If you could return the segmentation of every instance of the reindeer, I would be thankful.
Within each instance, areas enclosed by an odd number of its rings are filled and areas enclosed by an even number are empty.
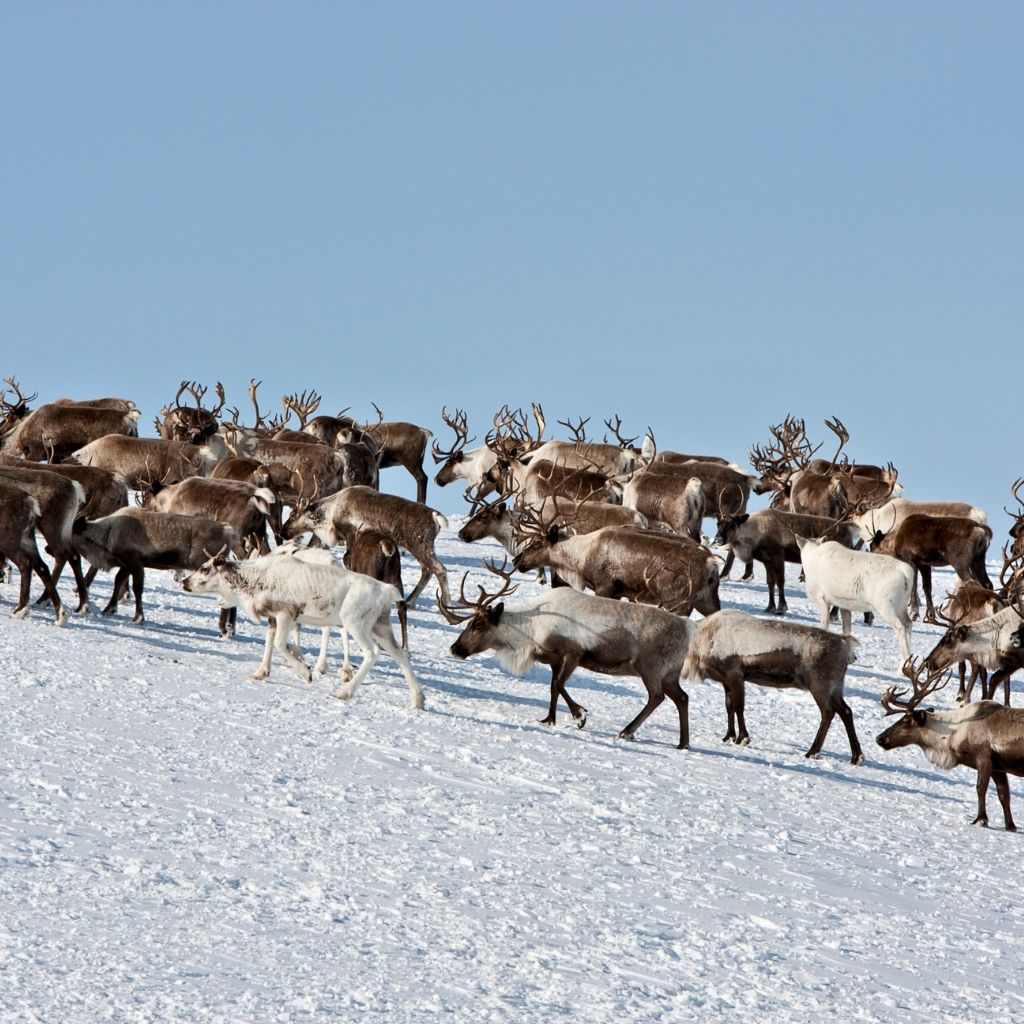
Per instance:
[[[231,527],[207,518],[130,508],[90,522],[80,518],[74,521],[73,532],[75,549],[93,565],[105,570],[117,569],[110,601],[100,614],[107,616],[115,613],[126,582],[130,577],[135,598],[134,623],[144,623],[142,600],[145,568],[179,570],[194,569],[208,559],[210,551],[230,551],[240,557],[244,553],[239,536]],[[221,616],[220,628],[223,635],[234,631],[229,625],[230,616],[225,611]]]
[[[427,444],[432,434],[430,430],[405,421],[384,421],[381,413],[377,410],[381,420],[375,424],[360,424],[349,417],[341,417],[350,429],[360,430],[371,437],[379,447],[378,466],[380,470],[400,466],[406,469],[417,483],[417,503],[424,504],[426,499],[428,480],[423,464]]]
[[[80,558],[72,542],[72,525],[86,502],[86,492],[79,483],[42,468],[28,468],[0,466],[0,482],[10,488],[19,489],[36,500],[38,507],[36,526],[46,542],[47,552],[52,554],[61,566],[70,561],[75,578],[79,599],[76,613],[83,614],[89,612],[88,589],[83,573]],[[52,602],[53,595],[48,587],[47,595]]]
[[[160,413],[163,419],[157,418],[154,422],[158,435],[165,440],[183,441],[197,446],[206,443],[218,429],[218,417],[225,404],[225,394],[222,384],[218,381],[215,386],[215,392],[220,402],[212,409],[202,409],[202,400],[208,389],[194,381],[183,380],[175,396],[173,408],[169,405],[162,407]],[[195,406],[182,406],[180,399],[186,391],[194,398]]]
[[[68,461],[85,466],[96,467],[120,474],[130,489],[143,490],[156,480],[166,484],[175,483],[192,476],[206,474],[218,458],[211,445],[197,446],[187,442],[150,438],[127,437],[109,433],[69,454]]]
[[[457,409],[450,416],[444,406],[441,415],[443,420],[455,434],[455,441],[451,448],[443,450],[437,441],[432,444],[432,458],[441,468],[435,477],[435,483],[442,487],[460,479],[466,481],[466,495],[473,493],[478,498],[482,498],[494,491],[495,485],[487,475],[498,460],[498,454],[488,445],[468,451],[464,449],[476,438],[468,438],[467,416],[463,410]]]
[[[436,577],[445,600],[449,602],[447,576],[444,566],[435,555],[434,544],[440,529],[448,527],[448,520],[440,513],[420,503],[389,494],[383,494],[367,486],[354,486],[316,501],[301,501],[284,527],[283,533],[287,540],[311,531],[327,547],[334,547],[341,543],[348,530],[373,531],[393,540],[401,548],[409,552],[420,564],[422,569],[420,578],[406,602],[411,609],[432,575]]]
[[[922,667],[930,674],[942,672],[955,662],[969,661],[992,673],[983,694],[987,700],[993,696],[1001,683],[1004,688],[1004,705],[1010,704],[1010,679],[1013,673],[1024,666],[1024,649],[1014,642],[1015,633],[1024,618],[1024,602],[1021,595],[1024,590],[1024,572],[1021,562],[1006,558],[1001,579],[1006,581],[1003,592],[1006,607],[973,622],[953,622],[924,660]]]
[[[721,683],[725,690],[728,730],[722,742],[749,743],[744,714],[746,681],[773,687],[794,688],[808,691],[817,705],[822,719],[806,758],[818,757],[834,717],[838,713],[845,727],[850,744],[852,765],[863,763],[863,755],[856,734],[851,710],[845,701],[843,691],[846,668],[854,659],[855,639],[849,636],[840,637],[815,627],[759,618],[738,611],[726,610],[709,616],[697,625],[683,668],[683,678],[692,681],[711,679]]]
[[[40,505],[36,498],[20,487],[13,486],[0,479],[0,564],[4,558],[9,559],[20,571],[20,590],[18,603],[13,613],[14,618],[24,618],[28,612],[32,571],[39,577],[55,610],[57,625],[66,626],[67,615],[57,592],[50,573],[40,555],[35,538],[35,532],[41,516]]]
[[[269,618],[263,663],[250,678],[261,680],[268,676],[274,647],[302,680],[310,683],[313,676],[298,652],[288,642],[296,623],[345,628],[363,652],[364,658],[353,678],[331,696],[350,700],[375,663],[379,650],[384,649],[399,665],[409,687],[411,708],[422,709],[425,702],[406,652],[395,643],[390,624],[390,606],[401,598],[394,586],[336,566],[311,563],[298,558],[275,554],[241,562],[229,561],[221,553],[205,562],[181,584],[187,593],[217,593],[222,604],[241,605],[253,619]]]
[[[661,476],[641,472],[628,481],[623,489],[622,506],[633,509],[652,520],[664,523],[680,534],[699,542],[701,525],[705,512],[704,487],[699,477],[671,476]]]
[[[501,589],[490,594],[480,585],[478,598],[472,602],[465,595],[466,575],[462,580],[458,610],[439,596],[439,609],[450,623],[464,628],[450,649],[461,660],[492,649],[505,667],[516,674],[524,674],[535,662],[551,666],[552,674],[548,713],[541,724],[555,726],[558,695],[563,697],[578,728],[585,726],[588,713],[564,688],[577,666],[610,676],[639,675],[647,691],[647,702],[639,714],[619,732],[619,739],[633,739],[637,730],[667,696],[676,706],[679,718],[678,750],[689,747],[688,696],[679,686],[680,673],[695,623],[647,605],[631,605],[566,589],[551,590],[525,604],[507,608],[501,598],[515,592],[507,566],[487,565],[504,580]]]
[[[3,383],[12,389],[14,401],[8,400],[8,393],[6,388],[0,389],[0,451],[4,446],[4,440],[31,412],[29,404],[38,397],[38,392],[27,396],[22,392],[21,387],[13,376],[4,378]]]
[[[523,458],[533,465],[545,460],[571,470],[590,470],[608,478],[629,476],[641,466],[641,453],[634,445],[638,437],[626,438],[621,435],[621,421],[617,415],[615,421],[605,420],[605,425],[615,436],[617,443],[608,443],[607,436],[603,443],[592,442],[587,439],[584,428],[589,419],[581,419],[574,424],[571,420],[557,421],[569,429],[573,436],[573,441],[552,440],[539,444],[539,436],[543,428],[542,413],[538,423],[538,437]],[[536,417],[539,406],[534,406]]]
[[[892,555],[910,565],[914,571],[914,582],[911,593],[911,612],[914,618],[918,618],[917,574],[920,574],[927,605],[925,621],[931,623],[938,622],[932,598],[931,567],[951,565],[961,580],[975,580],[988,588],[992,586],[984,563],[992,534],[990,528],[967,518],[916,514],[905,517],[898,527],[886,533],[877,530],[869,545],[869,551]]]
[[[888,555],[851,551],[835,541],[823,539],[807,539],[797,534],[805,576],[808,597],[817,602],[821,611],[821,629],[828,629],[830,606],[837,605],[841,613],[843,635],[851,635],[851,611],[871,611],[879,616],[896,631],[903,661],[910,657],[911,622],[908,607],[914,573],[908,564]]]
[[[971,625],[990,617],[1007,607],[1007,602],[994,591],[973,580],[960,581],[956,589],[937,611],[937,619],[951,631],[960,625]],[[980,678],[983,699],[991,699],[993,694],[987,692],[988,674],[984,665],[969,659],[958,661],[959,686],[955,700],[958,705],[970,703],[975,683]],[[970,681],[965,683],[968,660],[971,665]],[[1006,681],[1006,702],[1009,702],[1009,685]]]
[[[987,827],[986,795],[990,780],[994,782],[1008,832],[1016,831],[1010,808],[1010,795],[1007,774],[1024,775],[1024,710],[1007,708],[986,699],[953,711],[937,712],[931,709],[919,709],[920,702],[948,683],[949,675],[931,671],[922,682],[921,675],[928,667],[928,661],[918,667],[908,660],[902,669],[913,686],[913,696],[905,700],[907,692],[889,688],[880,700],[887,716],[899,714],[903,717],[876,737],[876,743],[885,750],[912,745],[918,745],[931,763],[945,770],[951,770],[958,765],[965,765],[977,771],[978,810],[972,824]]]
[[[142,498],[141,507],[148,511],[166,512],[210,518],[233,528],[249,552],[268,553],[267,526],[276,497],[272,489],[259,487],[251,483],[227,480],[193,477],[167,487],[155,482]]]
[[[599,596],[627,599],[656,605],[685,617],[694,609],[706,615],[719,610],[718,582],[720,559],[690,540],[652,531],[632,528],[607,527],[582,536],[569,536],[564,528],[545,522],[530,509],[522,509],[516,519],[516,534],[523,546],[514,563],[516,570],[522,572],[548,565],[576,590],[590,588]]]
[[[3,450],[5,454],[22,457],[35,461],[44,460],[52,462],[64,461],[72,452],[105,435],[122,435],[136,438],[138,431],[137,424],[140,414],[133,404],[130,410],[85,404],[66,404],[59,402],[42,406],[21,419],[3,438]]]
[[[692,477],[700,481],[704,498],[704,516],[716,517],[723,512],[738,513],[745,511],[753,483],[756,478],[726,466],[704,461],[692,461],[684,463],[660,462],[656,460],[633,477],[631,483],[635,486],[640,486],[639,482],[643,477],[674,478],[689,481]]]

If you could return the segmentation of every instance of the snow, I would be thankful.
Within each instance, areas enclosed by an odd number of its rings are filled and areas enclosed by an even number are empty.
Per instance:
[[[641,682],[577,671],[568,688],[590,711],[585,730],[575,730],[563,705],[556,728],[541,727],[550,676],[539,666],[522,679],[505,673],[492,656],[459,661],[447,652],[457,633],[424,598],[410,615],[410,652],[428,707],[414,712],[398,667],[383,655],[351,703],[329,699],[334,677],[304,684],[278,660],[267,682],[248,681],[262,654],[262,628],[241,620],[237,641],[219,639],[213,602],[184,594],[168,573],[149,572],[143,627],[129,616],[76,618],[62,630],[39,608],[25,621],[11,620],[16,583],[0,586],[0,674],[4,681],[0,810],[0,1019],[7,1021],[487,1021],[1020,1021],[1024,1016],[1020,945],[1024,913],[1017,894],[1017,835],[1004,833],[994,791],[989,798],[992,829],[970,828],[976,807],[973,771],[939,772],[915,749],[884,753],[873,742],[885,723],[877,697],[898,678],[896,637],[887,626],[853,626],[861,643],[845,689],[868,763],[852,767],[844,731],[836,718],[820,760],[804,759],[819,720],[808,695],[748,686],[749,747],[726,746],[722,687],[690,683],[691,750],[676,751],[676,713],[667,701],[627,744],[614,737],[643,705]],[[464,569],[489,586],[481,561],[495,546],[462,544],[447,530],[438,547],[456,586]],[[723,605],[756,612],[767,602],[761,572],[754,584],[723,583]],[[788,597],[794,621],[817,622],[791,566]],[[928,651],[940,631],[915,623],[914,652]],[[525,576],[513,603],[539,592]],[[305,631],[307,659],[312,662],[319,636]],[[952,576],[937,572],[936,594],[949,588]],[[109,596],[109,580],[100,579],[93,600]]]

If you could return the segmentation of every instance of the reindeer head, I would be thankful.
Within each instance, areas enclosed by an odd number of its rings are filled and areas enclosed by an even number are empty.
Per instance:
[[[484,563],[488,570],[502,579],[501,588],[493,593],[487,591],[482,585],[478,585],[479,594],[476,600],[468,599],[465,590],[468,572],[463,575],[458,602],[458,610],[445,603],[438,592],[437,601],[439,609],[450,624],[464,626],[463,631],[450,649],[455,656],[463,659],[501,645],[495,634],[495,628],[500,622],[504,609],[502,598],[516,591],[518,587],[511,582],[512,571],[507,568],[507,558],[500,567],[489,561]]]

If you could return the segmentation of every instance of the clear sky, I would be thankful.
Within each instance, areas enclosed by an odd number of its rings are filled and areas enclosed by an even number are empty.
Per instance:
[[[262,3],[0,3],[0,7],[0,348],[0,367],[46,398],[121,393],[140,404],[146,427],[183,377],[225,381],[229,404],[245,405],[248,377],[262,377],[267,397],[316,386],[331,413],[343,406],[427,425],[447,444],[440,406],[462,406],[481,437],[496,406],[542,401],[549,419],[618,413],[632,434],[653,426],[660,447],[719,453],[737,459],[790,411],[824,438],[823,417],[838,414],[850,429],[852,457],[898,463],[909,497],[970,499],[988,507],[1001,544],[1010,484],[1023,473],[1019,424],[1024,265],[1024,3]],[[458,494],[431,488],[432,504],[457,511]],[[384,474],[384,487],[410,494],[399,469]]]

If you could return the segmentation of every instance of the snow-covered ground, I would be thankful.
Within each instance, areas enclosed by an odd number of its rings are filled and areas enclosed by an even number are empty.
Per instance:
[[[0,730],[0,1019],[7,1021],[488,1021],[1021,1021],[1024,1017],[1019,836],[1004,833],[994,792],[989,796],[994,828],[973,829],[975,775],[938,772],[914,749],[884,754],[873,741],[885,724],[877,698],[897,676],[898,648],[888,627],[854,625],[861,644],[846,690],[868,763],[854,767],[837,718],[819,760],[804,759],[819,719],[808,695],[748,687],[749,747],[725,746],[722,687],[690,684],[691,750],[676,751],[676,712],[666,702],[628,744],[614,737],[642,706],[641,682],[577,672],[569,688],[591,711],[585,730],[537,725],[547,705],[547,671],[512,678],[490,657],[459,662],[447,652],[457,633],[425,598],[410,616],[410,652],[426,696],[426,711],[413,712],[398,668],[384,657],[351,703],[328,699],[335,678],[304,684],[278,662],[266,683],[246,680],[262,654],[262,629],[243,621],[236,642],[218,639],[214,603],[185,595],[168,573],[148,573],[145,627],[125,616],[77,618],[61,631],[43,611],[13,622],[14,582],[0,586]],[[445,532],[440,547],[455,586],[466,568],[487,584],[480,560],[496,548],[464,545]],[[756,584],[723,584],[724,606],[759,611],[766,595],[761,573]],[[816,621],[791,570],[791,616]],[[918,625],[914,652],[929,650],[939,630]],[[935,591],[945,593],[952,577],[939,572]],[[105,601],[110,582],[97,581],[95,597]],[[512,602],[537,590],[526,580]]]

